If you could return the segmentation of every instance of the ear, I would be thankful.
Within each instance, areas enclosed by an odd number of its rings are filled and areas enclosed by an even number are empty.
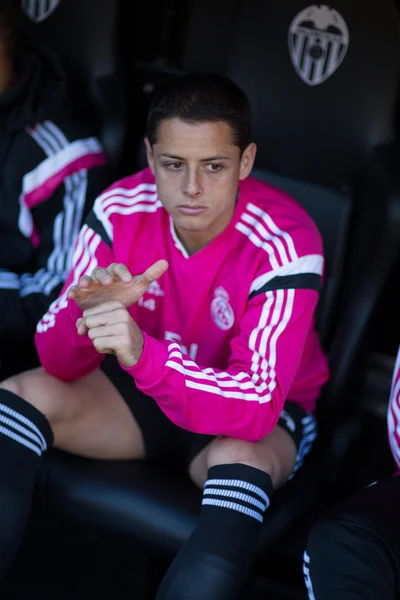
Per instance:
[[[244,151],[241,157],[240,166],[239,177],[240,181],[246,178],[250,175],[255,161],[257,151],[257,147],[255,143],[250,143]]]
[[[145,138],[146,153],[148,165],[153,175],[155,174],[154,165],[154,156],[152,148],[148,139],[149,138]]]

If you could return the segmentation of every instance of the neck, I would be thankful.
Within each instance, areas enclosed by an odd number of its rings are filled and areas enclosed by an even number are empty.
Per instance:
[[[227,228],[233,217],[234,211],[230,214],[224,214],[222,220],[213,224],[213,226],[204,231],[197,231],[183,230],[174,225],[176,235],[190,256],[201,250],[205,247],[223,232]]]
[[[6,52],[0,50],[0,95],[1,95],[10,89],[13,83],[14,73],[12,61],[10,59],[5,53]]]

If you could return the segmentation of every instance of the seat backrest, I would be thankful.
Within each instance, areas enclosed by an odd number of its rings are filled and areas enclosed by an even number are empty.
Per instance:
[[[253,112],[253,137],[258,147],[255,175],[284,189],[301,202],[315,220],[324,238],[327,266],[325,289],[320,308],[320,325],[323,335],[327,334],[340,286],[349,265],[360,267],[370,251],[369,235],[373,239],[385,217],[386,196],[383,177],[375,152],[377,147],[392,141],[395,130],[394,109],[397,96],[400,66],[400,37],[398,16],[392,0],[334,0],[330,6],[309,4],[303,0],[242,0],[233,4],[225,0],[214,7],[210,0],[191,0],[180,57],[170,61],[166,76],[173,66],[183,70],[216,71],[228,76],[240,85],[249,96]],[[163,69],[156,69],[154,62],[149,68],[142,70],[142,90],[147,91],[158,84]],[[208,40],[204,44],[204,31]]]
[[[26,26],[30,33],[51,46],[62,58],[76,84],[77,103],[85,114],[86,118],[90,118],[99,125],[101,140],[112,164],[117,165],[121,159],[125,139],[126,121],[124,81],[121,71],[121,64],[119,48],[119,2],[106,0],[48,0],[44,2],[37,0],[23,0],[23,6],[27,15]]]

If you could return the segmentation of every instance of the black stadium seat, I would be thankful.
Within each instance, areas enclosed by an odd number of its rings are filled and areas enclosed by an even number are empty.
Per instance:
[[[329,421],[331,431],[339,432],[345,419],[357,406],[357,397],[350,383],[357,379],[356,360],[362,349],[364,337],[382,288],[400,245],[399,185],[391,174],[397,168],[391,141],[394,135],[394,111],[400,67],[400,35],[396,12],[390,0],[335,0],[334,7],[339,14],[327,12],[319,5],[303,12],[307,5],[303,0],[244,0],[236,3],[237,13],[229,16],[231,27],[224,29],[223,45],[219,46],[212,36],[219,33],[212,18],[219,18],[218,9],[210,12],[211,2],[191,2],[190,9],[198,18],[188,18],[181,58],[164,70],[155,64],[142,64],[129,75],[141,82],[137,90],[143,105],[147,102],[146,93],[173,74],[173,68],[211,70],[216,49],[221,50],[214,68],[230,76],[248,93],[254,111],[254,137],[259,147],[256,174],[287,190],[304,204],[316,221],[324,237],[327,260],[326,284],[319,315],[320,330],[331,360],[332,381],[320,403],[319,415],[322,428],[319,447],[311,455],[298,475],[275,496],[266,517],[260,549],[270,548],[295,522],[313,502],[322,485],[328,457],[335,448],[324,424]],[[54,513],[90,526],[139,539],[160,551],[174,553],[193,529],[200,506],[200,493],[183,474],[145,463],[110,463],[91,461],[53,451],[47,457],[41,480],[41,494],[45,508]],[[210,44],[197,43],[204,31],[207,21]],[[340,60],[336,70],[321,83],[315,84],[331,72]]]

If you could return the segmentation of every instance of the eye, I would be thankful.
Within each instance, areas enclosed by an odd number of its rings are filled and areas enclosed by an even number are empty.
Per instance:
[[[207,164],[207,169],[212,172],[217,172],[223,169],[223,166],[219,164],[215,164],[213,163],[208,165]]]
[[[165,167],[171,170],[175,170],[174,171],[178,170],[182,167],[182,163],[177,161],[173,162],[164,164]]]

